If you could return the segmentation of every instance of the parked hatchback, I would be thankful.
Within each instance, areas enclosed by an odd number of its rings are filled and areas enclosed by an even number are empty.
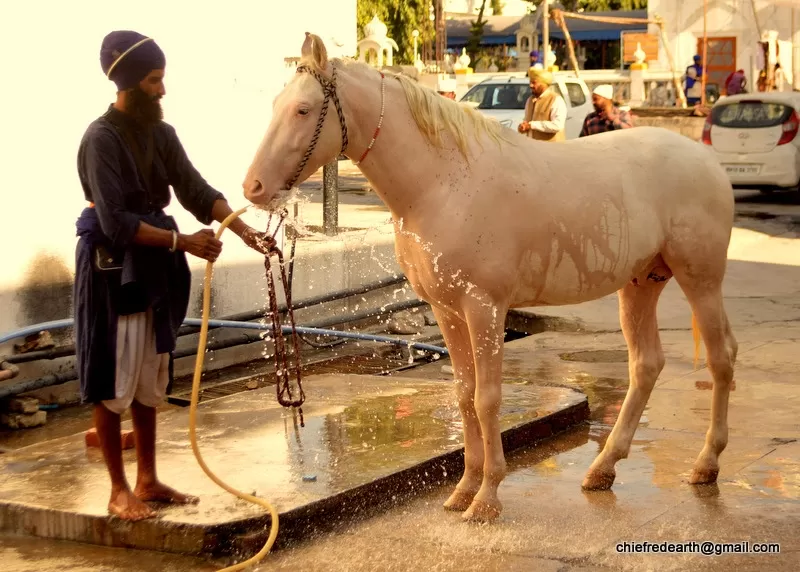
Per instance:
[[[766,93],[740,94],[721,98],[714,106],[704,125],[702,142],[712,147],[718,159],[725,169],[734,187],[758,188],[766,192],[779,188],[795,188],[800,181],[800,140],[797,136],[800,125],[800,93],[788,92],[772,92]]]
[[[459,101],[473,106],[482,113],[513,129],[523,121],[525,105],[531,94],[528,76],[521,77],[496,76],[474,85]],[[567,139],[573,139],[579,136],[585,118],[592,110],[591,95],[585,82],[580,78],[556,76],[551,88],[565,99],[567,110],[565,134]]]

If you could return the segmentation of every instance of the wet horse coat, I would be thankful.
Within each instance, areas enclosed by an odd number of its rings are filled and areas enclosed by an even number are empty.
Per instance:
[[[303,180],[335,157],[347,131],[346,156],[357,160],[374,143],[359,167],[390,210],[395,224],[397,258],[416,293],[432,305],[452,358],[465,439],[465,474],[444,506],[463,512],[466,519],[493,520],[502,510],[496,491],[506,472],[499,425],[504,327],[507,310],[512,307],[575,304],[619,292],[621,325],[629,350],[630,388],[606,446],[590,468],[582,486],[592,489],[611,487],[617,461],[626,457],[637,425],[664,362],[656,320],[656,304],[660,293],[673,274],[689,301],[706,345],[708,364],[714,378],[711,426],[691,479],[693,483],[714,482],[719,469],[718,457],[726,445],[728,397],[737,347],[723,307],[721,289],[733,219],[733,195],[726,174],[703,146],[663,129],[645,127],[609,133],[553,145],[530,140],[399,76],[382,76],[366,65],[329,59],[319,37],[308,35],[303,48],[304,64],[329,79],[335,65],[338,77],[334,89],[341,101],[342,119],[330,112],[318,134],[314,127],[325,102],[318,78],[300,72],[275,101],[273,119],[244,181],[245,194],[253,203],[268,204],[285,193],[288,184]],[[305,166],[295,175],[312,138],[320,140]]]

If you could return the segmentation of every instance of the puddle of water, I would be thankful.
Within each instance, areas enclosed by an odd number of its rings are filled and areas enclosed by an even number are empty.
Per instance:
[[[589,350],[584,351],[565,353],[558,355],[562,360],[567,361],[591,363],[628,363],[628,354],[627,350]]]

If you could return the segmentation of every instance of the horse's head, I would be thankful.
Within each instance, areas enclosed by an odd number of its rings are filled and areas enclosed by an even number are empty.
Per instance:
[[[318,36],[307,33],[301,51],[302,59],[296,75],[276,98],[273,104],[273,116],[264,138],[247,173],[243,186],[246,198],[256,204],[268,204],[282,191],[289,191],[291,187],[305,180],[322,166],[335,158],[343,146],[342,119],[340,115],[334,82],[335,72],[323,42]]]

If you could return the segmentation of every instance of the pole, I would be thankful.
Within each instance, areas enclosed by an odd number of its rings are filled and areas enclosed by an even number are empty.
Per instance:
[[[663,21],[659,18],[657,22],[659,29],[661,41],[667,55],[673,79],[673,83],[676,89],[677,98],[678,102],[683,109],[687,108],[687,103],[685,95],[676,72],[674,60],[670,45],[667,42]]]
[[[333,158],[335,159],[323,167],[323,228],[325,235],[330,236],[336,235],[338,230],[338,158]]]
[[[701,106],[706,106],[706,89],[707,67],[707,44],[708,46],[707,26],[708,0],[704,0],[703,25],[703,38],[702,61],[702,70],[701,87],[702,91],[701,96]]]
[[[757,14],[757,9],[755,4],[755,0],[749,0],[752,8],[753,16],[757,32],[759,37],[759,41],[763,40],[762,39],[762,31],[759,22]]]
[[[543,8],[543,23],[542,21],[543,35],[542,42],[544,55],[543,53],[542,65],[544,69],[548,71],[549,45],[549,11],[548,0],[543,0],[542,4]]]
[[[444,26],[442,6],[442,0],[434,0],[434,17],[435,39],[435,57],[437,64],[437,66],[442,72],[444,68],[444,52],[446,48],[446,44],[444,42]]]
[[[575,72],[575,77],[580,77],[580,72],[578,63],[570,33],[562,14],[561,10],[555,10],[553,14],[554,19],[558,24],[563,32],[567,41],[568,51],[572,66]]]
[[[797,90],[797,74],[798,70],[797,51],[797,26],[795,21],[795,17],[797,14],[797,9],[792,5],[792,88]]]

